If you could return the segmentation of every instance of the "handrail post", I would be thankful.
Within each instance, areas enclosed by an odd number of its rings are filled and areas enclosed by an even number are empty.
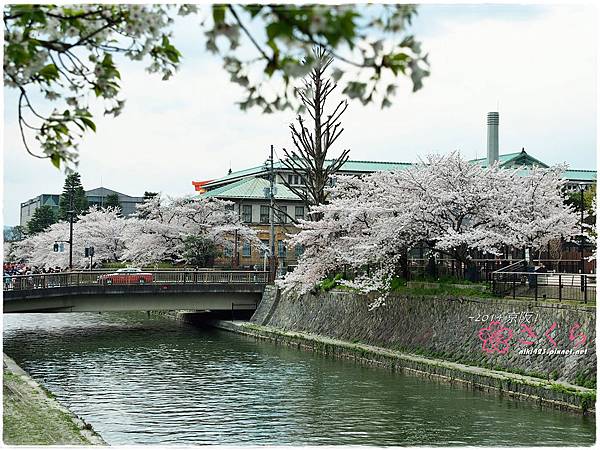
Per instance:
[[[513,299],[515,299],[516,282],[515,275],[513,272],[512,277],[512,284],[513,290],[512,288]]]
[[[559,277],[558,282],[559,280],[559,302],[561,302],[562,298],[562,275],[560,274],[557,276]]]
[[[586,275],[582,275],[584,286],[584,303],[587,303],[587,277]]]
[[[535,274],[533,279],[535,280],[535,300],[537,303],[538,297],[538,286],[539,278],[537,274]]]

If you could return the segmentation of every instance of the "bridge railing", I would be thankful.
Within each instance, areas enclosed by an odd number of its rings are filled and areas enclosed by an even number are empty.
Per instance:
[[[186,284],[186,285],[218,283],[250,283],[263,284],[268,282],[268,272],[260,271],[227,271],[199,270],[197,271],[154,271],[142,272],[152,274],[152,284],[166,285],[171,284],[177,285]],[[78,286],[95,286],[101,284],[100,279],[102,275],[114,274],[114,271],[83,271],[74,272],[39,274],[8,276],[4,276],[3,283],[3,290],[8,291]],[[116,283],[114,285],[129,284],[137,284],[134,280]]]

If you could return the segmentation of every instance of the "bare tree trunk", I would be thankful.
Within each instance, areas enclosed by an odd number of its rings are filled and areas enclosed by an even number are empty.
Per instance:
[[[332,61],[330,54],[324,49],[320,47],[314,47],[315,65],[309,74],[304,80],[304,87],[297,90],[299,96],[306,109],[313,121],[313,133],[309,131],[302,116],[297,117],[298,127],[294,124],[289,124],[295,149],[290,151],[283,149],[286,158],[282,161],[284,166],[305,181],[304,187],[300,187],[291,183],[284,179],[284,185],[298,196],[304,203],[307,208],[326,203],[327,199],[326,187],[331,178],[348,159],[349,149],[343,150],[340,157],[327,159],[329,151],[342,132],[340,117],[346,110],[348,105],[345,100],[338,103],[331,114],[326,116],[325,111],[326,100],[337,85],[325,76],[325,72]],[[314,213],[308,217],[313,220],[320,220]]]

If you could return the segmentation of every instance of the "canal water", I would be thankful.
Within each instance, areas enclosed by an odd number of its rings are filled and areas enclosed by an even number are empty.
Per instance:
[[[596,422],[591,418],[550,410],[542,410],[528,402],[516,402],[377,368],[362,367],[349,361],[335,360],[221,331],[202,329],[160,317],[147,317],[144,313],[121,314],[4,314],[4,350],[36,379],[44,383],[64,405],[93,425],[109,444],[273,444],[444,445],[581,445],[594,443]]]

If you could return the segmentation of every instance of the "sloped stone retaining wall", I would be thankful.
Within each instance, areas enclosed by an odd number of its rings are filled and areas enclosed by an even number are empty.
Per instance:
[[[300,331],[350,342],[355,342],[477,366],[531,375],[541,378],[594,387],[596,378],[595,327],[595,308],[583,305],[546,304],[516,300],[438,297],[428,296],[396,296],[388,298],[384,306],[369,311],[370,299],[360,294],[339,291],[296,297],[289,295],[275,296],[271,291],[265,291],[269,299],[261,304],[253,319],[255,323],[289,331]]]

